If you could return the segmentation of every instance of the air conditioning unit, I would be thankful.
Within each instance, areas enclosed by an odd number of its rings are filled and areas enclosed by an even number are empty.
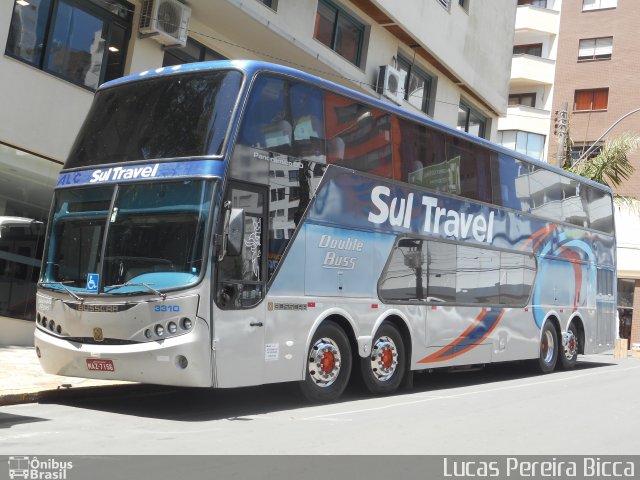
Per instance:
[[[406,72],[397,69],[391,66],[380,66],[377,83],[377,92],[382,94],[386,97],[398,104],[402,104],[404,97]]]
[[[187,41],[188,31],[188,26],[191,13],[190,7],[176,0],[144,0],[141,13],[139,28],[141,34],[150,36],[162,44],[174,46],[176,45],[185,46]]]

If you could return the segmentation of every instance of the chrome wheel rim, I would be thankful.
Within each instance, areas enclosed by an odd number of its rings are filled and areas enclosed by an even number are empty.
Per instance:
[[[336,342],[329,338],[320,338],[314,343],[309,352],[308,365],[308,373],[315,385],[325,388],[331,386],[338,378],[341,366],[341,354]]]
[[[386,336],[383,336],[378,338],[372,348],[370,364],[372,372],[377,380],[383,382],[387,381],[393,376],[397,369],[398,365],[398,351],[396,345],[390,337]]]
[[[563,348],[565,357],[569,360],[572,360],[575,355],[577,350],[578,341],[573,331],[570,330],[564,334],[563,341]]]
[[[543,361],[547,364],[551,364],[555,354],[555,344],[553,336],[551,331],[549,330],[544,332],[541,344],[541,354]]]

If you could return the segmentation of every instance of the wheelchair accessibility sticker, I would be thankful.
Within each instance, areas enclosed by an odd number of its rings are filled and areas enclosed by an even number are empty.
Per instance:
[[[87,281],[86,290],[89,292],[98,292],[99,274],[95,273],[89,273],[87,276]]]

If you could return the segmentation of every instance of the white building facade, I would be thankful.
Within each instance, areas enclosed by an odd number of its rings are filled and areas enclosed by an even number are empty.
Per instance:
[[[89,108],[95,90],[101,83],[121,76],[180,63],[220,59],[258,59],[288,65],[378,97],[382,97],[448,125],[496,141],[499,117],[506,114],[516,6],[512,0],[402,0],[191,0],[187,6],[175,0],[0,0],[0,183],[0,345],[23,345],[31,343],[35,305],[35,293],[45,228],[56,178]],[[399,90],[377,93],[376,83],[382,66],[406,80]]]
[[[509,91],[507,116],[498,121],[498,133],[497,142],[507,147],[542,161],[549,161],[549,137],[552,127],[553,116],[552,111],[553,90],[560,24],[560,15],[562,0],[513,0],[517,5],[513,51]]]

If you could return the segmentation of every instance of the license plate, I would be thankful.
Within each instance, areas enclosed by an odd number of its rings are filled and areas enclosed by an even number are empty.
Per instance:
[[[115,370],[114,365],[112,360],[104,359],[86,359],[88,370],[93,371],[97,371],[114,372]]]

